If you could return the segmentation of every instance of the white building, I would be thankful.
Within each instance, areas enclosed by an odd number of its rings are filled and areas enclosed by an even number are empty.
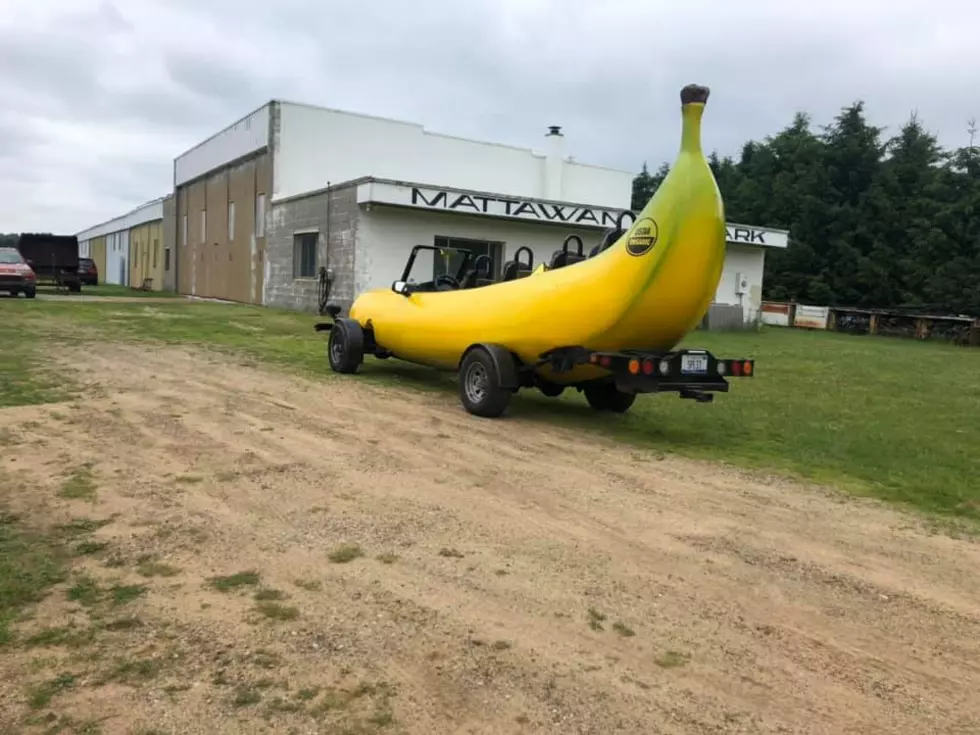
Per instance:
[[[565,137],[557,127],[545,134],[541,151],[433,133],[416,124],[274,100],[175,159],[176,283],[180,292],[311,311],[317,309],[317,280],[323,267],[331,278],[330,299],[346,307],[365,289],[388,285],[400,276],[413,245],[447,244],[490,256],[494,276],[522,245],[532,251],[535,263],[548,262],[567,236],[579,235],[587,253],[629,208],[634,173],[578,162],[567,156]],[[742,306],[745,320],[754,319],[760,307],[765,247],[786,247],[786,232],[731,225],[729,254],[717,296],[718,303]],[[426,281],[446,265],[429,259],[417,261],[412,275]]]

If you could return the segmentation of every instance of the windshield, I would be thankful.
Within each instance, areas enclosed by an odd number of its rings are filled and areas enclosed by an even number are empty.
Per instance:
[[[19,251],[7,249],[8,250],[0,250],[0,264],[14,264],[23,263],[24,261]]]

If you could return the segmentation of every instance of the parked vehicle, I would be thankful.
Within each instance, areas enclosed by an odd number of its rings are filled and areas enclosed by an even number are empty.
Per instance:
[[[16,297],[23,292],[27,298],[34,298],[36,294],[36,276],[34,272],[17,249],[6,247],[0,249],[0,291],[5,291]]]
[[[95,261],[90,258],[79,258],[79,266],[78,268],[79,280],[82,285],[86,285],[97,286],[99,276],[97,267]]]
[[[456,251],[462,262],[456,274],[443,273],[424,283],[410,282],[411,269],[419,253],[430,250],[451,259],[453,249],[419,244],[412,250],[400,281],[361,293],[343,319],[338,305],[326,305],[333,322],[316,324],[317,331],[329,331],[327,354],[331,369],[339,373],[355,373],[366,355],[402,360],[458,373],[460,398],[465,410],[482,417],[498,417],[519,388],[534,387],[554,398],[569,388],[583,392],[589,405],[597,411],[625,413],[640,393],[676,392],[682,398],[708,403],[716,392],[728,392],[728,378],[752,377],[756,371],[753,359],[716,357],[705,350],[675,349],[685,335],[700,322],[717,289],[725,259],[726,235],[721,194],[700,145],[700,127],[709,89],[692,84],[681,91],[682,136],[679,154],[667,177],[628,228],[622,220],[587,254],[581,237],[571,234],[547,263],[534,264],[530,248],[520,248],[504,266],[500,281],[492,279],[488,256],[480,255],[470,266],[469,251]]]
[[[33,270],[39,282],[49,283],[66,288],[73,292],[80,292],[78,242],[77,236],[60,236],[47,233],[26,233],[19,236],[17,248]]]

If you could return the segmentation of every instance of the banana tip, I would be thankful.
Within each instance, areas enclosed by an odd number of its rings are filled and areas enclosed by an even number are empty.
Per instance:
[[[704,104],[707,102],[710,92],[709,88],[705,86],[693,84],[689,84],[682,89],[680,94],[682,104],[684,105],[697,103]]]

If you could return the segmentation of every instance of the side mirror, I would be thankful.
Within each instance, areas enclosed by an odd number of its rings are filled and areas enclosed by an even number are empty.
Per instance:
[[[392,290],[396,293],[403,295],[406,295],[408,290],[406,281],[399,280],[392,283]]]

